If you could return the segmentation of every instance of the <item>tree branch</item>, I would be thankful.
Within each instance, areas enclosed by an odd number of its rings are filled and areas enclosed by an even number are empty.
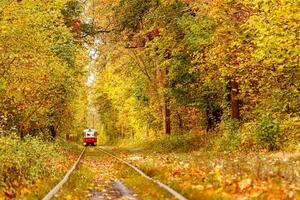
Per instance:
[[[147,70],[146,64],[145,63],[143,59],[137,55],[135,51],[134,50],[130,51],[133,53],[134,57],[138,62],[138,66],[142,73],[147,77],[150,82],[152,82],[153,81]]]

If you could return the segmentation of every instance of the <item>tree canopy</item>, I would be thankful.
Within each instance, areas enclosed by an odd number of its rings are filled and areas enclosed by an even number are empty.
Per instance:
[[[70,2],[62,0],[57,0],[45,3],[31,0],[25,0],[23,1],[2,1],[1,9],[0,24],[1,29],[0,36],[0,75],[0,93],[1,97],[0,110],[0,126],[5,130],[17,130],[21,137],[27,134],[35,135],[39,132],[49,130],[54,137],[56,132],[70,128],[77,111],[74,106],[75,102],[74,98],[81,99],[76,96],[84,97],[85,93],[84,89],[84,83],[85,79],[83,66],[86,61],[83,50],[78,43],[75,34],[74,27],[67,25],[66,16],[67,12],[72,13],[72,8],[69,6]],[[75,13],[72,17],[79,14]]]
[[[232,120],[242,123],[240,127],[259,124],[261,120],[268,118],[283,121],[289,116],[292,122],[299,120],[299,14],[299,2],[291,0],[285,1],[249,1],[245,0],[233,1],[222,0],[218,1],[182,1],[153,0],[145,1],[133,0],[111,1],[97,0],[95,4],[106,5],[105,15],[96,15],[95,26],[104,27],[109,27],[99,35],[105,44],[98,49],[101,55],[98,60],[98,77],[95,87],[95,104],[98,108],[100,115],[104,116],[101,122],[110,134],[114,133],[116,137],[124,137],[124,131],[131,137],[135,132],[140,139],[150,132],[156,135],[158,130],[164,130],[165,134],[180,133],[192,130],[214,130]],[[111,117],[107,123],[107,114]],[[106,103],[100,103],[104,98]]]

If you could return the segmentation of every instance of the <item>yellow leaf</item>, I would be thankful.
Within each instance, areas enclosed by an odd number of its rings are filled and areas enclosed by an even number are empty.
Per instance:
[[[242,191],[248,188],[252,185],[252,179],[245,179],[241,181],[238,183],[238,184],[241,191]]]

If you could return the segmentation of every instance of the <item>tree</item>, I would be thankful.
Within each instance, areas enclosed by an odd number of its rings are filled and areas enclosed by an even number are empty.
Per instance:
[[[69,109],[72,100],[76,95],[76,88],[82,84],[82,67],[79,63],[75,61],[77,50],[73,35],[65,25],[61,11],[66,2],[60,0],[44,3],[28,0],[26,1],[15,1],[11,2],[2,10],[0,22],[1,31],[0,36],[0,63],[1,83],[2,87],[1,94],[1,108],[0,115],[7,120],[0,122],[5,125],[5,129],[17,128],[21,138],[28,134],[34,134],[48,128],[54,136],[54,129],[59,129],[67,125],[61,119],[71,112]]]

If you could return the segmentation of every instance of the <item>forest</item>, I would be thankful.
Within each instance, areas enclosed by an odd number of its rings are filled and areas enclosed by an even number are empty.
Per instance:
[[[125,159],[139,158],[131,162],[150,176],[167,183],[189,199],[300,199],[300,0],[53,0],[49,1],[21,0],[0,0],[0,199],[41,199],[66,172],[82,149],[82,131],[87,128],[95,128],[98,133],[98,144]],[[91,175],[104,166],[98,159],[103,159],[115,170],[100,172],[109,180],[111,176],[122,180],[142,199],[173,199],[163,195],[159,197],[153,186],[142,189],[138,187],[139,180],[122,166],[101,155],[96,159],[95,149],[88,148],[85,159],[62,193],[56,199],[90,199],[86,192],[97,175]]]
[[[268,149],[266,150],[295,149],[299,138],[299,109],[300,97],[299,44],[300,40],[299,13],[299,1],[270,1],[266,0],[250,1],[209,1],[137,1],[96,2],[92,12],[96,12],[101,7],[105,5],[106,13],[95,17],[94,25],[99,29],[94,32],[103,32],[100,38],[103,43],[99,48],[95,73],[98,75],[93,88],[93,104],[100,119],[101,128],[110,141],[131,137],[139,140],[166,135],[183,135],[189,133],[200,135],[216,135],[215,140],[221,139],[226,147],[249,150]]]

